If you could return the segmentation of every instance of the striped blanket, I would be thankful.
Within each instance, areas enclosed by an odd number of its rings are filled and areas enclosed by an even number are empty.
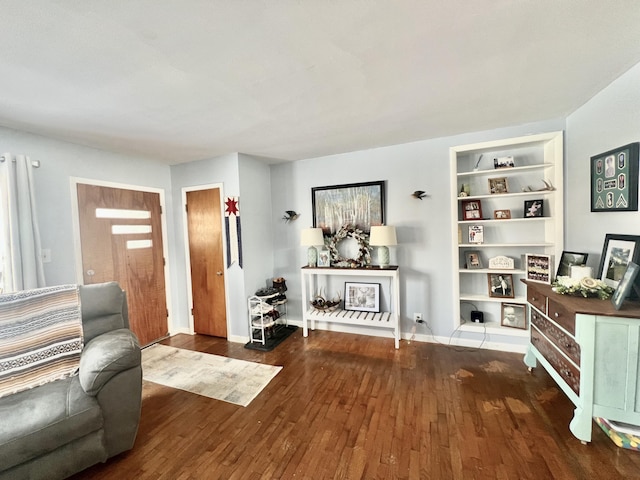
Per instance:
[[[83,345],[83,336],[78,288],[76,284],[48,287],[0,295],[0,397],[8,395],[76,374],[79,366],[80,355]]]

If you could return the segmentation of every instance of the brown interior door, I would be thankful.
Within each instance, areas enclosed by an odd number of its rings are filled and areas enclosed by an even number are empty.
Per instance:
[[[131,330],[137,335],[142,346],[168,336],[168,330],[164,268],[160,197],[157,193],[82,184],[77,184],[79,221],[84,285],[116,280],[127,294]]]
[[[194,329],[196,333],[226,338],[227,334],[226,306],[223,247],[221,216],[220,189],[214,188],[203,190],[191,191],[186,193],[187,205],[187,217],[193,305]]]

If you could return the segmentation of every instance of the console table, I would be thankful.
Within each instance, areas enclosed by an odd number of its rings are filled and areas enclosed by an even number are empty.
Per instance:
[[[527,297],[530,325],[530,340],[524,362],[531,370],[539,362],[576,407],[569,428],[573,435],[584,443],[591,442],[593,416],[640,426],[640,302],[625,301],[620,310],[616,311],[610,301],[562,295],[553,292],[551,286],[523,280],[527,287]]]
[[[315,330],[315,320],[355,326],[363,326],[392,330],[395,341],[395,349],[399,348],[400,333],[399,324],[400,313],[399,288],[399,269],[396,265],[383,268],[377,267],[347,268],[313,267],[302,267],[301,272],[303,323],[303,336],[308,337],[308,323],[311,322],[311,329]],[[390,279],[390,288],[389,311],[376,313],[347,310],[320,311],[310,306],[310,300],[317,295],[317,281],[319,276],[345,276],[378,278],[383,277]]]

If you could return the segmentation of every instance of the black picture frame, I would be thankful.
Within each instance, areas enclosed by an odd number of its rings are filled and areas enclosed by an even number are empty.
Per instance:
[[[611,298],[611,302],[616,310],[620,310],[623,302],[630,294],[640,271],[640,266],[633,262],[629,262],[623,276],[619,282],[617,287]]]
[[[623,276],[628,262],[640,263],[640,236],[615,234],[606,234],[599,265],[597,278],[601,280],[613,288],[617,288],[619,281]]]
[[[372,312],[376,313],[380,312],[380,284],[378,283],[345,282],[344,310],[368,312]]]
[[[590,157],[591,181],[591,212],[634,211],[638,211],[638,194],[639,142],[636,142]]]
[[[544,217],[544,203],[542,199],[534,199],[532,200],[524,200],[524,210],[523,214],[524,218],[529,218]]]
[[[348,224],[353,225],[368,234],[372,226],[383,225],[385,221],[385,181],[380,181],[367,182],[317,187],[311,188],[313,221],[313,227],[322,228],[324,236],[334,235],[342,226]]]
[[[583,252],[563,251],[559,262],[556,274],[556,278],[560,276],[570,276],[570,266],[579,266],[586,265],[587,260],[589,254]]]

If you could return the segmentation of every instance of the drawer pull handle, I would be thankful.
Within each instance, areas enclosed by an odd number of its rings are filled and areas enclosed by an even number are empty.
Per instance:
[[[534,301],[536,301],[536,297],[533,296],[532,299],[532,301],[536,302]]]
[[[558,312],[555,312],[554,315],[555,318],[558,318],[560,316]]]
[[[566,368],[563,372],[565,376],[570,377],[572,377],[572,373],[568,370]]]

